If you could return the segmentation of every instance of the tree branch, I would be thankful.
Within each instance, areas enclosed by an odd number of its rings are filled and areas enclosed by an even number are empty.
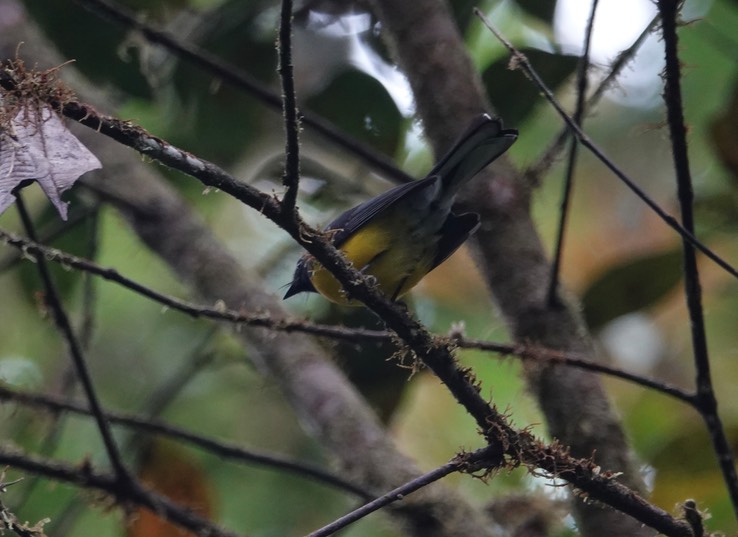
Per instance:
[[[167,498],[139,487],[134,488],[122,486],[117,476],[98,473],[87,460],[74,465],[12,451],[6,447],[0,447],[0,464],[5,464],[24,471],[88,489],[96,489],[112,496],[118,503],[131,502],[141,505],[167,520],[172,522],[197,534],[208,535],[215,537],[236,537],[236,534],[222,529],[193,513],[190,509],[181,507]]]
[[[561,302],[558,295],[559,276],[563,252],[565,232],[573,186],[574,176],[578,152],[578,145],[576,137],[572,137],[568,157],[560,208],[556,242],[549,280],[548,299],[549,307],[560,306]],[[582,125],[585,109],[585,104],[588,82],[588,74],[590,65],[589,56],[595,17],[599,0],[592,0],[591,6],[584,39],[583,53],[578,63],[577,76],[577,98],[573,120],[578,126]]]
[[[648,524],[653,524],[671,535],[687,535],[691,533],[687,526],[643,501],[626,488],[614,482],[609,474],[590,461],[574,459],[559,448],[542,446],[528,433],[515,431],[482,399],[467,372],[459,369],[445,346],[439,344],[417,324],[363,283],[363,279],[352,281],[357,276],[341,260],[329,246],[321,242],[319,235],[307,237],[287,226],[291,235],[339,277],[353,295],[362,300],[381,315],[439,375],[477,420],[494,445],[496,464],[503,462],[500,456],[504,450],[513,459],[539,468],[568,480],[594,497],[622,508]],[[221,170],[139,130],[130,125],[122,125],[108,118],[99,118],[92,109],[68,102],[63,109],[83,122],[140,148],[150,156],[154,156],[182,170],[188,170],[206,183],[253,202],[255,207],[277,222],[280,216],[278,207],[272,199],[240,185]],[[197,287],[208,296],[228,296],[230,304],[233,291],[233,276],[241,277],[239,271],[227,260],[227,266],[211,267],[213,257],[202,251],[198,259],[208,259],[207,269],[217,274],[197,273]],[[182,237],[166,236],[166,245],[162,244],[161,227],[156,228],[156,236],[147,234],[141,223],[137,223],[145,241],[160,252],[180,273],[189,279],[193,278],[193,259],[179,259]],[[275,354],[287,351],[285,343],[271,338],[263,348],[262,366]],[[212,250],[213,244],[203,240],[204,231],[197,229],[197,239],[188,233],[187,241]],[[310,370],[302,366],[299,370],[299,383],[309,383],[312,379]],[[167,204],[159,204],[156,218],[161,219],[172,216],[165,211]],[[246,302],[263,299],[263,294],[257,291],[255,295],[238,297]],[[281,378],[284,383],[294,383],[289,387],[299,390],[294,378]],[[332,431],[323,428],[327,441],[332,441]],[[307,415],[316,406],[298,407]],[[381,463],[385,471],[392,471],[383,456]],[[279,370],[281,376],[295,375],[294,371]],[[171,218],[179,224],[185,215],[179,214]],[[303,394],[315,401],[321,394]],[[303,360],[310,352],[306,347],[299,358]],[[265,341],[252,332],[253,342]],[[395,476],[408,474],[406,469]],[[304,415],[309,422],[313,416]]]
[[[299,123],[294,81],[292,59],[292,0],[282,0],[278,46],[279,56],[279,65],[278,70],[282,86],[283,96],[282,94],[285,134],[286,138],[285,147],[285,162],[283,178],[283,185],[287,188],[282,201],[282,208],[285,214],[292,214],[295,209],[298,191],[300,175],[299,140]]]
[[[121,488],[130,487],[134,489],[139,487],[124,465],[117,446],[104,415],[85,360],[82,348],[66,314],[57,290],[43,256],[36,256],[36,265],[44,287],[44,301],[52,312],[56,325],[65,341],[75,369],[89,404],[110,462]],[[20,191],[16,191],[16,206],[27,234],[35,241],[36,236],[34,224],[26,208]]]
[[[112,423],[143,432],[182,441],[223,458],[245,463],[255,464],[286,471],[336,488],[365,499],[373,497],[369,492],[320,468],[286,458],[243,448],[237,445],[211,439],[155,419],[146,419],[132,415],[106,411],[104,416]],[[64,412],[91,417],[91,412],[83,406],[61,398],[40,394],[35,394],[19,391],[0,384],[0,400],[18,403],[56,413]]]
[[[204,318],[236,324],[287,332],[298,332],[337,340],[352,341],[381,342],[394,341],[393,335],[387,331],[318,324],[307,321],[287,318],[275,318],[265,312],[247,313],[216,307],[209,307],[184,301],[159,292],[127,278],[114,269],[101,267],[90,261],[29,241],[0,228],[0,239],[20,250],[43,256],[46,260],[94,274],[113,282],[171,309],[176,310],[195,318]],[[457,334],[450,334],[449,343],[462,349],[475,349],[518,357],[524,360],[555,363],[609,375],[658,391],[694,406],[696,401],[693,395],[680,388],[658,380],[649,378],[589,360],[583,355],[577,355],[556,350],[522,344],[504,344],[470,338]]]
[[[610,66],[608,74],[599,84],[586,104],[586,109],[591,110],[611,87],[623,69],[635,56],[647,38],[656,28],[660,19],[657,14],[631,45],[619,53],[616,59]],[[553,164],[559,152],[562,151],[565,143],[572,133],[568,125],[564,125],[552,142],[542,153],[534,164],[528,166],[523,174],[531,185],[535,185],[540,183],[542,177]]]
[[[501,42],[510,52],[516,63],[540,90],[578,139],[580,143],[588,149],[656,214],[663,221],[680,235],[682,239],[703,253],[726,272],[738,279],[738,270],[696,238],[694,234],[678,222],[675,217],[669,214],[652,199],[629,177],[607,157],[601,149],[579,128],[573,120],[565,111],[553,94],[537,74],[526,57],[509,42],[480,11],[476,10],[477,14],[487,27]]]
[[[702,303],[702,296],[695,248],[691,241],[683,240],[685,295],[690,321],[693,355],[696,371],[697,407],[706,423],[731,500],[734,513],[738,519],[738,476],[732,451],[719,415],[711,377]],[[681,92],[681,71],[678,53],[677,20],[681,2],[677,0],[658,0],[657,4],[661,16],[665,55],[665,83],[664,98],[671,138],[679,201],[683,226],[690,234],[694,235],[693,194],[686,135],[687,130],[684,119]]]
[[[470,210],[480,214],[481,225],[471,243],[477,250],[482,272],[514,339],[518,342],[596,357],[576,305],[571,304],[565,292],[567,304],[561,308],[549,308],[546,301],[547,284],[550,267],[530,213],[530,187],[503,156],[466,186],[458,198],[460,210]],[[419,116],[438,156],[445,152],[468,119],[482,110],[495,113],[486,99],[479,75],[474,68],[447,2],[440,0],[417,0],[413,2],[396,2],[392,0],[373,0],[372,4],[382,25],[382,34],[413,88]],[[633,459],[617,415],[612,409],[598,377],[590,373],[556,365],[527,362],[524,371],[546,419],[549,435],[572,447],[572,453],[579,457],[588,457],[595,451],[602,467],[616,468],[624,473],[623,480],[636,489],[644,488],[638,465]],[[584,536],[650,535],[651,531],[626,515],[575,499],[573,513]]]
[[[43,256],[46,260],[94,274],[113,282],[171,309],[176,310],[195,318],[204,318],[236,324],[287,332],[299,332],[336,340],[376,342],[394,341],[393,335],[387,331],[318,324],[307,321],[287,318],[275,318],[265,312],[247,313],[216,307],[209,307],[184,301],[159,292],[127,278],[114,269],[102,267],[90,261],[27,240],[0,228],[0,239],[19,250]],[[695,396],[680,388],[658,380],[649,378],[589,360],[584,356],[552,349],[523,344],[504,344],[470,338],[457,334],[450,334],[449,343],[462,349],[475,349],[518,357],[524,360],[555,363],[609,375],[658,391],[694,406]]]
[[[484,468],[484,459],[490,454],[494,455],[490,446],[468,454],[461,454],[448,463],[434,470],[416,478],[337,519],[333,522],[311,533],[306,537],[327,537],[378,510],[394,502],[402,500],[408,495],[441,479],[452,473],[460,471],[473,472],[475,468]]]

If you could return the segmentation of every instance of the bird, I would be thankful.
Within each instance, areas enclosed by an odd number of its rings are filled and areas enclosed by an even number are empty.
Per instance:
[[[502,121],[484,113],[475,117],[448,152],[437,163],[424,178],[397,186],[344,212],[324,228],[332,243],[354,267],[376,284],[383,293],[393,301],[398,300],[417,284],[424,276],[443,262],[463,244],[480,226],[480,215],[471,212],[456,214],[451,210],[458,190],[485,167],[505,152],[517,139],[518,131],[514,129],[503,129]],[[338,305],[359,306],[361,302],[349,296],[335,277],[312,256],[305,253],[298,261],[284,300],[303,292],[316,292]]]

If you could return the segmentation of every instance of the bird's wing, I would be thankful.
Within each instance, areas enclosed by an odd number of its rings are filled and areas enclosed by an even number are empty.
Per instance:
[[[344,212],[334,220],[326,227],[325,231],[336,230],[332,238],[333,243],[337,248],[350,237],[375,217],[409,195],[414,194],[438,182],[438,177],[427,177],[427,178],[410,182],[393,188]]]
[[[480,218],[478,214],[474,213],[465,213],[458,215],[450,213],[441,231],[442,235],[438,243],[438,249],[431,270],[443,262],[461,246],[478,228],[480,224]]]

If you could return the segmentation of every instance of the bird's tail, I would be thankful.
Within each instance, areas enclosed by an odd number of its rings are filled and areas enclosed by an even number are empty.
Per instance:
[[[464,184],[490,163],[506,151],[516,141],[518,134],[517,130],[511,129],[503,129],[501,121],[486,114],[482,114],[475,119],[444,157],[435,166],[428,175],[442,177],[443,191],[446,196],[455,194]]]

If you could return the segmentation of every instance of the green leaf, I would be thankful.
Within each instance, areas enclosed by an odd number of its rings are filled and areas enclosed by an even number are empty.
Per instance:
[[[652,306],[661,299],[681,281],[682,276],[681,249],[677,248],[667,251],[626,260],[621,263],[610,267],[597,277],[583,295],[584,316],[591,329],[595,330],[617,317]]]
[[[137,61],[120,61],[119,48],[126,38],[127,30],[120,26],[103,19],[73,2],[57,2],[26,0],[24,6],[48,37],[65,57],[75,61],[74,66],[95,82],[103,86],[112,84],[117,88],[133,96],[149,98],[151,94],[148,84],[141,73]],[[23,49],[19,52],[23,57]]]

